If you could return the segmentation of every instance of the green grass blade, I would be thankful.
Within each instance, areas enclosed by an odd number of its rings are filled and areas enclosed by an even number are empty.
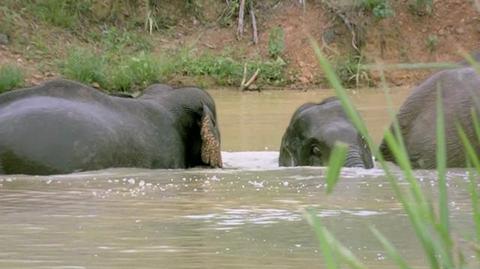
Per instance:
[[[400,269],[412,269],[400,255],[396,249],[377,229],[372,226],[370,228],[372,232],[375,236],[380,242],[383,246],[387,252],[389,256]]]
[[[328,241],[335,247],[336,253],[338,253],[342,260],[343,261],[347,263],[351,268],[356,269],[367,269],[367,267],[361,263],[360,259],[357,258],[349,249],[345,247],[333,237],[333,235],[327,230],[325,230],[325,235]]]
[[[321,51],[317,43],[310,37],[310,43],[314,50],[316,56],[322,68],[332,87],[335,91],[336,96],[338,97],[344,110],[347,115],[351,120],[354,125],[365,138],[372,149],[373,144],[371,139],[368,133],[366,126],[358,113],[354,108],[345,91],[340,81],[336,75],[331,65]]]
[[[452,242],[449,233],[449,217],[448,202],[446,182],[446,154],[447,156],[446,148],[445,125],[444,120],[443,105],[442,90],[438,84],[437,86],[436,114],[436,153],[437,161],[436,159],[439,191],[439,205],[440,222],[438,225],[438,230],[442,238],[447,249],[447,253],[451,253],[451,246]]]
[[[325,260],[326,269],[335,269],[339,268],[336,260],[334,254],[335,253],[331,246],[326,234],[326,228],[325,228],[313,209],[308,209],[304,212],[304,216],[309,224],[313,227],[315,233],[321,249],[321,251]]]
[[[313,228],[316,234],[319,241],[320,247],[323,255],[325,259],[326,268],[329,269],[340,268],[339,264],[335,258],[335,253],[346,263],[353,269],[367,269],[367,267],[361,263],[360,259],[357,258],[353,253],[334,238],[334,237],[326,228],[322,223],[319,217],[317,217],[315,211],[312,209],[307,209],[304,215],[307,221]]]
[[[475,132],[477,139],[477,140],[480,144],[480,121],[477,115],[477,114],[473,108],[471,112],[473,124]]]
[[[480,74],[480,63],[475,60],[471,55],[465,52],[461,53],[460,53],[465,59],[469,65],[470,64],[476,71],[476,72]]]
[[[434,208],[422,191],[422,189],[413,172],[408,155],[405,149],[398,122],[394,120],[393,129],[396,135],[395,137],[390,130],[385,136],[386,142],[397,162],[404,172],[405,177],[409,184],[409,188],[407,192],[403,191],[398,184],[396,176],[391,172],[389,167],[377,147],[373,144],[371,139],[366,130],[365,125],[352,105],[346,93],[327,60],[316,43],[311,39],[309,39],[326,77],[329,81],[341,103],[344,110],[354,125],[365,138],[372,151],[373,154],[380,163],[397,197],[402,204],[413,226],[414,230],[422,245],[430,265],[430,269],[451,268],[452,260],[448,245],[443,238],[439,241],[438,226],[438,219],[436,218]]]
[[[472,168],[469,168],[469,173],[468,171],[469,179],[469,191],[471,200],[473,217],[475,228],[476,238],[476,242],[479,243],[480,241],[480,214],[479,195],[477,190],[477,186],[478,182],[475,176],[478,175]]]
[[[463,128],[457,123],[456,122],[457,131],[466,151],[467,158],[470,163],[474,165],[472,166],[478,171],[476,172],[480,173],[480,159],[475,150],[472,144],[469,140]]]
[[[334,187],[338,181],[341,169],[345,161],[348,149],[348,145],[341,143],[336,143],[329,160],[329,164],[327,170],[326,183],[327,181],[327,193],[331,193]]]

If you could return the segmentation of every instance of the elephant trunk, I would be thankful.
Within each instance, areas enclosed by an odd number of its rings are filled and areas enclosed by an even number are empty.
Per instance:
[[[349,151],[347,153],[344,166],[347,167],[353,167],[366,168],[360,150],[356,147],[351,147]]]

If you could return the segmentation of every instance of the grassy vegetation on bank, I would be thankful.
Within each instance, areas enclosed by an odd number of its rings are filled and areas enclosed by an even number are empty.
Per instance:
[[[3,65],[5,66],[0,66],[0,93],[16,88],[23,86],[24,82],[24,74],[22,70],[18,67],[14,65]]]
[[[242,79],[244,70],[244,63],[236,60],[227,55],[220,55],[206,54],[196,55],[189,50],[185,49],[166,55],[157,55],[144,51],[121,57],[109,57],[107,53],[96,53],[80,48],[76,48],[71,50],[65,60],[60,61],[59,66],[61,74],[67,78],[90,84],[98,84],[100,88],[111,91],[131,91],[140,90],[153,83],[167,81],[175,76],[186,76],[194,78],[197,84],[205,84],[207,78],[213,79],[216,85],[239,86]],[[251,75],[256,69],[260,70],[257,82],[262,85],[282,85],[286,83],[284,72],[284,65],[283,61],[257,60],[251,60],[244,62],[247,66],[247,73]]]
[[[248,78],[258,69],[260,70],[256,83],[261,87],[265,85],[284,85],[288,82],[285,73],[286,64],[283,60],[257,56],[246,58],[233,50],[210,52],[197,51],[194,46],[183,45],[180,47],[160,48],[153,45],[164,42],[163,36],[175,35],[175,30],[168,30],[180,17],[191,16],[202,18],[199,2],[190,0],[170,3],[166,6],[158,1],[129,0],[125,1],[83,0],[78,1],[62,0],[29,0],[23,1],[5,0],[0,9],[0,33],[6,33],[10,38],[10,47],[27,59],[37,63],[39,70],[57,73],[64,77],[97,86],[108,91],[133,91],[141,89],[152,83],[159,82],[167,83],[172,80],[178,82],[183,80],[202,86],[239,86],[244,74],[244,65],[246,64]],[[278,48],[276,53],[281,53],[283,39],[274,43]],[[149,28],[153,25],[155,30],[160,32],[153,36]],[[24,35],[17,29],[23,29]]]
[[[162,1],[158,0],[128,0],[122,1],[100,0],[27,0],[23,1],[11,0],[3,0],[0,9],[0,32],[10,37],[12,50],[37,64],[37,70],[57,73],[89,83],[95,83],[108,90],[134,90],[154,81],[169,82],[165,79],[188,77],[187,81],[194,83],[237,86],[243,75],[243,67],[246,62],[250,76],[259,67],[260,73],[257,83],[260,86],[270,85],[277,86],[299,81],[294,70],[285,71],[289,65],[288,61],[284,61],[283,54],[286,47],[284,29],[278,26],[260,31],[268,31],[268,43],[265,51],[254,56],[237,55],[233,53],[206,53],[201,51],[193,53],[187,49],[177,49],[173,50],[155,47],[164,36],[169,36],[170,41],[175,34],[175,27],[183,21],[193,19],[201,24],[232,28],[233,35],[239,8],[239,0],[223,1],[213,4],[204,0]],[[335,60],[337,76],[350,87],[372,85],[368,71],[359,69],[365,59],[360,53],[344,53]],[[354,9],[353,14],[371,14],[375,21],[395,16],[393,0],[352,0],[340,5],[333,1],[321,1],[324,6],[326,2],[333,3],[340,13],[342,8]],[[431,0],[410,0],[404,5],[409,5],[414,13],[425,14],[430,12],[433,6]],[[271,13],[272,9],[282,1],[275,0],[252,1],[259,19],[264,13]],[[438,42],[435,35],[426,40],[430,50],[435,50]],[[79,56],[85,56],[92,61],[83,67],[76,66],[80,61]],[[322,83],[322,77],[312,79],[311,83]],[[217,14],[208,19],[206,14]],[[91,67],[96,63],[98,71]],[[356,24],[355,20],[348,19],[351,23]],[[190,52],[185,58],[185,50]],[[363,16],[366,20],[371,16]],[[166,63],[174,64],[168,67]]]
[[[480,142],[480,123],[476,113],[472,110],[472,116],[475,128],[477,142],[469,141],[462,128],[458,127],[458,132],[464,146],[469,165],[468,176],[475,236],[473,239],[456,238],[450,224],[450,214],[448,204],[446,173],[446,147],[445,128],[441,93],[437,98],[437,114],[436,124],[438,192],[438,201],[434,202],[423,191],[413,171],[401,137],[399,124],[394,119],[394,134],[389,130],[385,135],[385,140],[403,172],[403,177],[408,183],[408,188],[400,187],[399,179],[393,172],[379,151],[378,146],[373,143],[365,125],[351,103],[339,79],[317,45],[312,42],[315,52],[322,67],[349,117],[367,141],[376,159],[379,163],[411,223],[424,252],[425,257],[430,269],[461,269],[476,268],[480,260],[480,217],[478,185],[478,180],[480,173],[480,157],[476,154],[473,145]],[[307,220],[313,227],[320,244],[326,267],[330,269],[342,268],[341,263],[347,264],[350,268],[361,269],[367,268],[355,254],[341,244],[326,228],[313,210],[309,210],[305,214]],[[346,151],[340,146],[332,154],[327,173],[327,192],[331,192],[338,179]],[[409,262],[402,257],[399,252],[378,229],[372,226],[370,231],[384,247],[390,259],[401,269],[410,269]],[[465,245],[471,246],[469,252],[475,253],[476,259],[466,259],[467,255],[464,249]]]

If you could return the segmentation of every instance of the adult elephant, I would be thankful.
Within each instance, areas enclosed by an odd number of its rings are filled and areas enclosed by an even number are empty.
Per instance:
[[[466,158],[464,148],[457,131],[457,123],[463,128],[467,136],[473,144],[478,155],[480,155],[480,140],[476,137],[473,125],[472,110],[480,120],[480,77],[472,67],[462,67],[460,68],[441,71],[433,75],[414,89],[411,94],[402,105],[396,116],[405,145],[412,167],[418,169],[431,169],[436,167],[436,110],[437,90],[442,93],[445,127],[445,131],[448,167],[466,167]],[[380,146],[380,151],[386,160],[396,162],[384,139]],[[389,128],[393,131],[393,127]]]
[[[373,163],[372,156],[369,148],[366,142],[361,135],[348,118],[341,106],[340,102],[336,97],[331,97],[324,100],[320,103],[307,103],[298,108],[294,113],[288,126],[283,136],[280,149],[279,162],[279,166],[323,166],[327,165],[331,153],[336,142],[342,142],[348,144],[349,148],[344,166],[349,167],[373,168]]]
[[[128,98],[108,95],[97,90],[79,83],[67,80],[53,80],[36,87],[17,90],[0,95],[0,173],[45,174],[57,174],[114,167],[171,168],[186,168],[197,166],[221,167],[220,136],[216,120],[215,103],[208,93],[200,89],[191,87],[175,89],[167,85],[155,84],[144,90],[142,95],[137,98]]]

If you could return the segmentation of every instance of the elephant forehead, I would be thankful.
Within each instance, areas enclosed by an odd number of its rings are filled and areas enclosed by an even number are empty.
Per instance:
[[[357,143],[359,134],[352,124],[344,119],[338,119],[340,120],[333,121],[326,124],[318,125],[312,125],[308,130],[306,134],[307,137],[314,138],[332,145],[337,141],[346,142],[344,143],[352,144]]]
[[[333,102],[335,103],[331,103],[325,104],[312,106],[302,111],[297,115],[296,120],[302,122],[310,123],[317,122],[323,122],[327,123],[333,121],[337,117],[346,119],[346,116],[342,108],[337,102]]]

